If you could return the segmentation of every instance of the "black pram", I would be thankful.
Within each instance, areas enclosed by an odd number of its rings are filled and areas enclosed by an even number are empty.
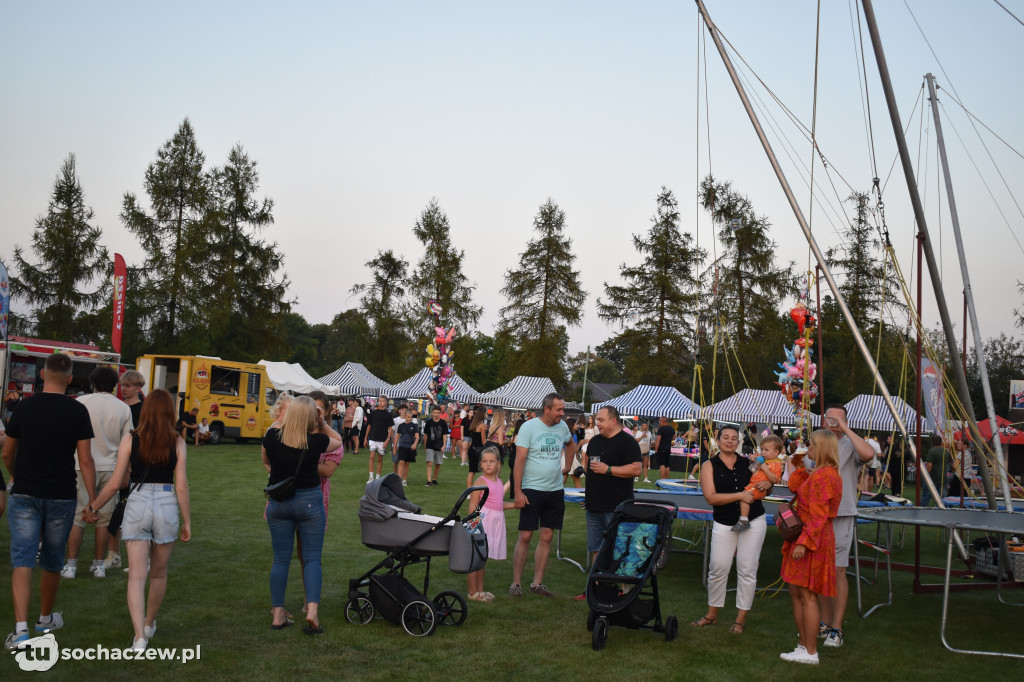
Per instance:
[[[605,647],[609,625],[616,625],[634,629],[647,628],[664,633],[666,641],[674,640],[678,631],[678,621],[674,615],[668,615],[663,624],[656,573],[664,564],[678,507],[670,502],[659,503],[627,500],[616,508],[587,580],[586,597],[590,609],[587,622],[588,630],[592,631],[592,646],[595,651]]]
[[[378,612],[391,622],[402,626],[408,634],[415,636],[432,635],[438,624],[458,626],[464,622],[467,614],[467,601],[456,591],[444,591],[428,600],[430,560],[432,556],[449,556],[449,570],[459,573],[468,573],[484,568],[487,556],[486,536],[479,524],[479,513],[488,495],[487,487],[472,487],[463,492],[448,515],[444,518],[421,514],[421,508],[407,499],[399,476],[393,473],[368,483],[359,507],[362,541],[367,547],[387,552],[387,556],[362,576],[350,580],[349,601],[346,607],[346,618],[353,624],[368,624]],[[424,562],[426,567],[422,593],[404,577],[405,567]],[[472,492],[483,491],[477,511],[460,520],[459,509]]]

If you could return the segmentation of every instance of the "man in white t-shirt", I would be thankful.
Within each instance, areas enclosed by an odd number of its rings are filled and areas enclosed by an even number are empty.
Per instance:
[[[837,516],[833,521],[836,549],[835,561],[836,567],[836,597],[818,597],[821,620],[828,632],[818,632],[825,635],[824,647],[841,647],[843,643],[843,620],[849,593],[849,587],[846,575],[852,543],[856,540],[856,518],[859,495],[857,480],[858,466],[871,460],[875,455],[873,448],[862,438],[853,432],[847,422],[845,405],[833,403],[826,408],[823,426],[834,433],[839,441],[839,470],[843,486],[843,492]]]
[[[542,596],[551,597],[552,593],[542,582],[554,533],[562,527],[564,508],[563,479],[569,472],[576,448],[568,428],[562,419],[564,412],[564,399],[556,393],[550,393],[542,400],[543,410],[541,417],[526,422],[519,431],[516,443],[516,456],[513,473],[515,496],[515,507],[520,510],[519,534],[513,555],[513,582],[509,589],[510,596],[523,596],[521,581],[533,533],[540,528],[540,539],[534,555],[534,576],[529,591]]]
[[[94,393],[79,398],[79,402],[86,406],[89,413],[94,434],[91,443],[92,456],[95,466],[96,490],[102,490],[109,480],[116,466],[118,448],[123,438],[131,433],[132,419],[130,407],[112,394],[118,383],[118,376],[111,367],[99,367],[89,376]],[[78,501],[72,528],[68,540],[66,564],[60,573],[63,578],[75,578],[77,573],[77,560],[84,536],[85,524],[82,514],[89,502],[76,455],[76,471],[78,478]],[[99,517],[95,523],[95,559],[89,569],[95,578],[105,578],[104,560],[109,542],[107,527],[118,499],[114,496],[97,511]]]

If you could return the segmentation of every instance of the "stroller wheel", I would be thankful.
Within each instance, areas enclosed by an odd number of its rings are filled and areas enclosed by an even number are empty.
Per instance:
[[[404,608],[401,615],[401,624],[408,634],[418,637],[429,636],[435,631],[438,619],[437,613],[432,603],[427,601],[412,600]]]
[[[596,651],[601,651],[605,646],[607,639],[608,627],[608,623],[607,619],[603,617],[598,617],[594,624],[592,636],[592,648]]]
[[[588,632],[593,632],[596,620],[597,620],[597,612],[591,609],[588,613],[587,620],[587,628]]]
[[[452,591],[443,591],[435,596],[433,600],[440,625],[447,626],[459,626],[463,624],[467,616],[467,602],[458,592]]]
[[[668,642],[673,641],[676,637],[678,633],[678,621],[676,615],[671,615],[666,618],[664,626],[665,641]]]
[[[347,619],[351,624],[363,625],[367,624],[373,620],[375,613],[375,609],[372,602],[368,598],[361,596],[349,601],[346,606],[345,613]]]

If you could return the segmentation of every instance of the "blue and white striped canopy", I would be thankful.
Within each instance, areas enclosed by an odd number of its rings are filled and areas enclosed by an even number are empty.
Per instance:
[[[894,418],[886,405],[883,397],[863,394],[857,396],[846,404],[847,412],[847,420],[851,428],[890,431],[896,428]],[[916,426],[917,412],[908,405],[901,398],[893,396],[893,401],[909,432],[913,432]],[[926,422],[922,416],[922,428],[926,428]]]
[[[499,388],[479,396],[478,402],[482,404],[514,409],[540,409],[545,396],[555,391],[553,383],[549,378],[518,376],[503,386]]]
[[[398,399],[405,398],[430,399],[429,385],[433,375],[429,368],[424,367],[414,376],[383,391],[385,396]],[[478,402],[479,393],[454,373],[448,383],[448,396],[450,400],[464,403]]]
[[[319,383],[330,385],[338,385],[338,395],[380,396],[384,390],[390,388],[390,384],[377,377],[363,365],[359,363],[348,362],[333,372],[318,379]]]
[[[609,401],[592,404],[591,409],[595,415],[602,406],[614,406],[621,414],[652,418],[663,416],[672,419],[696,419],[700,413],[700,408],[673,387],[641,385],[628,392]]]
[[[795,418],[793,407],[778,390],[744,389],[731,397],[713,404],[705,408],[705,416],[708,420],[741,423],[768,423],[780,425],[795,425]],[[810,421],[813,426],[820,425],[820,416],[810,413]]]

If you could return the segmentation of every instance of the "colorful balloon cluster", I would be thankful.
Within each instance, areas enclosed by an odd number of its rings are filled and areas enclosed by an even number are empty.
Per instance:
[[[818,395],[818,387],[815,383],[817,368],[812,360],[813,352],[812,347],[814,342],[811,337],[815,331],[817,320],[806,304],[808,294],[807,279],[805,278],[799,291],[799,300],[790,312],[790,317],[797,326],[800,336],[795,340],[791,350],[784,347],[786,362],[777,364],[781,371],[776,372],[778,379],[776,384],[793,408],[795,415],[802,416]]]
[[[436,326],[434,341],[426,347],[425,365],[432,370],[432,376],[428,388],[431,399],[434,403],[442,404],[448,400],[451,379],[454,375],[453,352],[450,347],[457,334],[455,328],[446,329],[441,326]],[[435,301],[431,300],[428,305],[429,312],[434,315],[436,322],[440,325],[440,316],[442,309]]]

